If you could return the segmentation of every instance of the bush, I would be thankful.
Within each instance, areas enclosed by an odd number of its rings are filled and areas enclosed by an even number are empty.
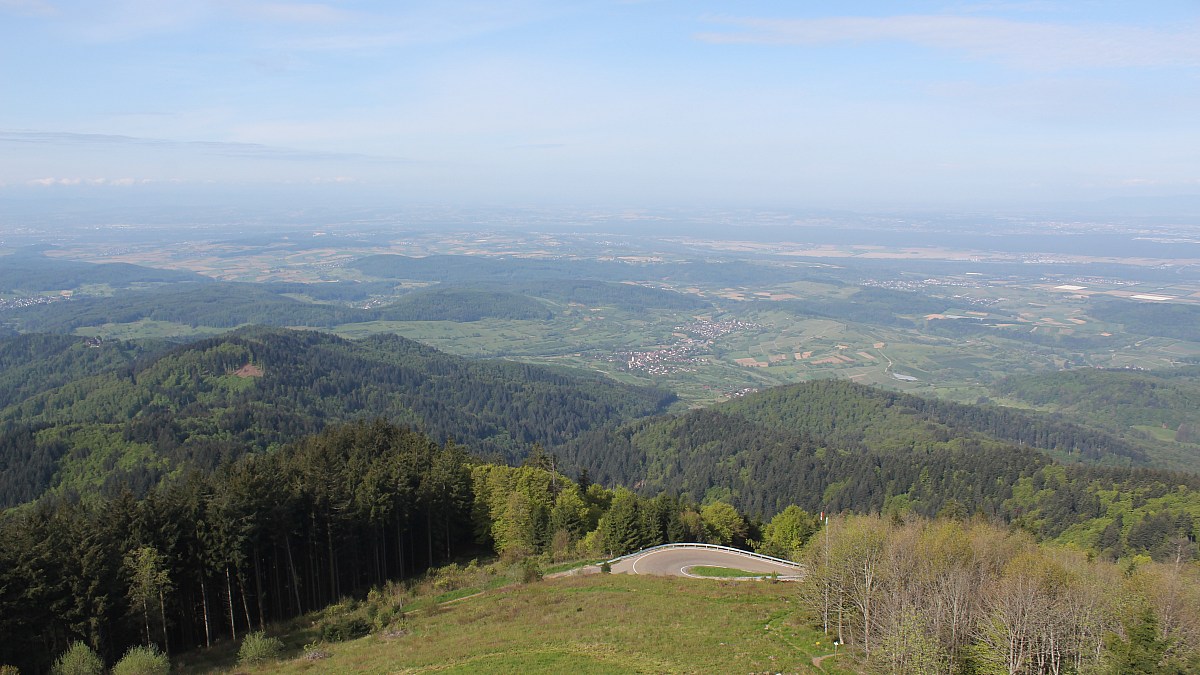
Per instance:
[[[104,664],[101,658],[87,645],[81,641],[76,641],[53,663],[52,672],[58,675],[100,675],[104,669]]]
[[[374,588],[369,591],[365,604],[367,609],[367,617],[373,628],[373,632],[386,629],[396,621],[404,617],[403,606],[403,598],[397,586],[383,589]]]
[[[543,575],[541,569],[536,560],[532,558],[528,558],[523,561],[521,568],[521,582],[527,584],[542,580]]]
[[[135,646],[128,650],[126,654],[116,663],[112,670],[112,675],[165,675],[170,672],[170,663],[169,658],[155,647]]]
[[[282,652],[283,648],[282,642],[276,638],[268,637],[262,630],[248,634],[244,639],[238,653],[238,665],[252,665],[278,659]]]
[[[10,665],[4,664],[0,664],[0,675],[20,675],[20,671],[18,667]]]
[[[601,562],[600,569],[601,573],[606,574],[611,573],[611,564],[607,561]]]
[[[372,626],[367,620],[361,617],[332,617],[322,621],[320,627],[321,640],[329,642],[338,642],[358,638],[370,634]]]

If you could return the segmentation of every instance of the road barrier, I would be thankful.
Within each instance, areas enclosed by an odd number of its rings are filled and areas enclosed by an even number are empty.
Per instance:
[[[726,546],[700,543],[671,543],[651,547],[635,552],[616,557],[606,561],[608,565],[624,560],[641,556],[659,550],[681,548],[692,548],[718,550],[726,551],[793,567],[802,570],[804,566],[799,563],[792,561],[757,553]]]

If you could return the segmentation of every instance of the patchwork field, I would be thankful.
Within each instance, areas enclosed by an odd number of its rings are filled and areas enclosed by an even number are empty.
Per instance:
[[[260,241],[211,241],[181,248],[138,243],[117,247],[62,247],[54,256],[96,262],[123,262],[198,272],[222,280],[296,282],[380,282],[352,265],[352,261],[376,253],[514,255],[514,264],[576,260],[594,264],[618,261],[683,265],[679,281],[668,275],[644,284],[710,302],[709,309],[637,309],[540,299],[552,313],[548,320],[489,318],[469,322],[372,320],[324,327],[346,337],[395,332],[459,355],[503,358],[601,371],[619,380],[671,388],[689,405],[699,405],[780,384],[830,376],[972,402],[989,394],[989,385],[1005,375],[1086,366],[1153,369],[1173,366],[1200,358],[1200,342],[1138,334],[1088,313],[1097,299],[1144,305],[1165,297],[1178,304],[1200,303],[1200,284],[1183,275],[1156,275],[1145,260],[1118,260],[1140,278],[1122,278],[1110,268],[1064,268],[1011,254],[977,258],[999,265],[972,272],[953,251],[859,247],[773,248],[758,243],[675,240],[614,243],[575,235],[429,234],[408,237],[336,238],[310,233]],[[117,338],[201,336],[217,330],[163,321],[144,320],[79,328],[80,335]],[[854,297],[863,287],[920,299],[918,307],[896,301],[872,306],[879,315],[854,310]],[[379,306],[436,281],[388,278],[392,295],[355,301],[354,306]],[[686,278],[698,250],[728,257],[706,278]],[[97,286],[75,292],[107,296],[113,289]],[[287,297],[313,301],[298,289]],[[1114,261],[1089,259],[1082,261],[1102,266]]]

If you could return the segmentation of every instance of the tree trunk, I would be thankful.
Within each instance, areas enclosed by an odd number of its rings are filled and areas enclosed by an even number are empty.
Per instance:
[[[143,596],[142,600],[146,638],[146,645],[149,649],[151,643],[148,609],[148,604],[147,599]]]
[[[231,622],[231,631],[233,640],[237,640],[236,624],[234,608],[234,599],[232,593],[232,585],[230,572],[227,565],[225,573],[227,584],[227,597],[229,614]]]
[[[335,566],[334,551],[332,537],[332,525],[326,526],[327,536],[327,544],[331,600],[336,600],[339,596],[336,565]]]
[[[405,578],[404,557],[404,541],[403,532],[400,521],[398,519],[396,525],[396,536],[398,563],[398,574],[400,579]]]
[[[433,569],[433,555],[432,532],[431,514],[429,510],[426,511],[427,529],[428,568]]]
[[[383,585],[387,577],[387,552],[386,531],[385,524],[381,521],[378,527],[378,533],[379,537],[376,543],[378,578],[376,583]]]
[[[159,594],[160,614],[163,632],[163,650],[164,654],[169,656],[169,642],[167,626],[167,620],[165,614],[165,599],[162,591],[160,590]]]
[[[253,629],[253,624],[250,613],[246,593],[246,585],[244,577],[239,568],[237,575],[241,592],[242,603],[247,624],[246,631],[249,632]]]
[[[296,614],[303,613],[303,605],[301,601],[298,578],[295,567],[290,542],[290,536],[285,535],[285,547],[289,569],[292,580],[292,586],[296,603]]]
[[[209,610],[207,601],[206,586],[203,577],[201,577],[200,582],[202,598],[202,604],[204,624],[206,639],[206,647],[211,647],[211,631],[209,617]]]
[[[257,606],[259,614],[259,625],[260,631],[265,630],[264,621],[264,605],[260,565],[257,545],[253,547]]]

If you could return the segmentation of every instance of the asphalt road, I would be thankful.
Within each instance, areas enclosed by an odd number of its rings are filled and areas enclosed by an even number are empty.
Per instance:
[[[612,573],[645,574],[663,576],[698,576],[690,572],[692,567],[702,566],[725,567],[763,574],[777,573],[782,576],[793,576],[801,573],[800,567],[765,560],[748,555],[729,551],[697,548],[667,548],[652,551],[620,561],[612,565]]]

